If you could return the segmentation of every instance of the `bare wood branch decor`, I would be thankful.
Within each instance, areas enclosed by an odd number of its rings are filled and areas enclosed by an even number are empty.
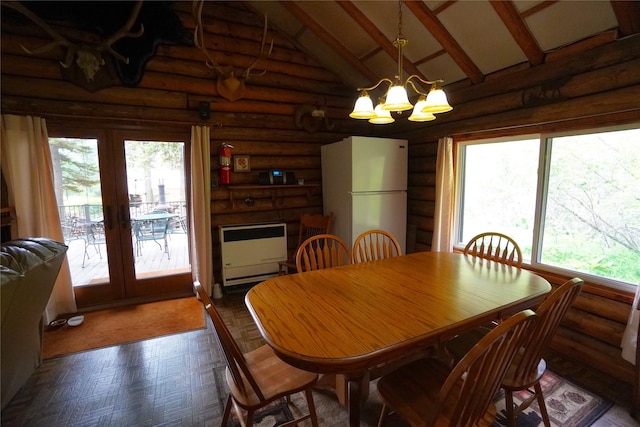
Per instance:
[[[318,107],[311,105],[301,105],[296,109],[294,118],[296,127],[304,130],[312,134],[322,128],[327,130],[331,130],[335,127],[333,123],[329,123],[327,115],[326,98],[323,107]]]
[[[201,50],[206,59],[205,63],[210,68],[216,71],[218,75],[216,84],[218,92],[222,97],[232,102],[242,98],[245,92],[245,81],[252,76],[257,76],[265,74],[266,70],[253,74],[252,71],[259,61],[265,57],[265,45],[268,27],[268,20],[266,14],[264,17],[264,27],[260,50],[257,56],[247,69],[240,73],[236,73],[236,70],[232,67],[228,67],[224,68],[217,64],[208,50],[204,41],[204,34],[202,20],[202,9],[204,4],[204,0],[194,0],[192,8],[192,11],[196,24],[194,31],[194,43],[197,48]],[[272,41],[266,56],[270,56],[273,48],[273,39]]]
[[[144,27],[141,23],[139,30],[134,32],[130,31],[138,17],[143,1],[139,0],[134,6],[128,19],[117,31],[96,44],[79,44],[68,39],[63,36],[41,18],[19,2],[5,2],[1,4],[15,10],[31,20],[53,38],[52,42],[31,50],[22,45],[23,50],[32,55],[43,53],[51,50],[59,46],[66,48],[65,59],[61,63],[63,77],[67,80],[92,92],[113,85],[116,74],[110,58],[129,64],[129,58],[125,57],[113,49],[113,44],[124,38],[132,37],[136,38],[141,36],[144,32]]]

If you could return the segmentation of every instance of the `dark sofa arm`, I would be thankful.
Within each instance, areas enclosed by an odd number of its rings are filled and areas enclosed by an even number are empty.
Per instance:
[[[42,318],[68,247],[62,243],[46,238],[26,238],[2,243],[0,250],[0,278],[1,324],[0,329],[1,347],[0,372],[2,409],[8,403],[42,361],[42,341],[43,327]]]

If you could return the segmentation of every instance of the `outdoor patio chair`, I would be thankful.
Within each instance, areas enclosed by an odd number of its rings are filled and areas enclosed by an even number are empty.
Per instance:
[[[163,249],[162,241],[164,244],[164,251],[167,255],[168,259],[170,259],[170,254],[168,248],[167,234],[169,222],[168,219],[156,219],[158,220],[140,221],[134,221],[132,226],[136,240],[136,250],[137,256],[142,256],[142,242],[147,241],[153,241],[158,245],[160,249]]]
[[[81,227],[84,231],[79,238],[84,240],[84,250],[82,268],[84,268],[86,260],[90,258],[88,250],[89,246],[93,246],[94,250],[98,254],[100,259],[102,259],[100,245],[105,244],[106,242],[104,226],[102,222],[86,224]]]

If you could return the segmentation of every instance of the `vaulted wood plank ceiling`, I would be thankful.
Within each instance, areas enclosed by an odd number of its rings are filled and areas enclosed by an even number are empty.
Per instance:
[[[397,68],[397,50],[393,43],[400,29],[409,42],[404,49],[403,65],[405,74],[415,74],[427,80],[443,79],[452,88],[465,87],[507,74],[511,70],[519,70],[551,61],[560,56],[572,55],[640,32],[640,1],[527,1],[453,0],[441,1],[403,0],[401,9],[397,1],[259,1],[246,2],[255,10],[268,15],[270,26],[283,32],[296,41],[300,47],[342,78],[346,84],[355,87],[370,86],[383,77],[393,78]],[[400,11],[403,25],[399,29]]]

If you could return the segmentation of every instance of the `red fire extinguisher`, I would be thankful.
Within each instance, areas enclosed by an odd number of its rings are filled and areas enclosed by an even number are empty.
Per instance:
[[[226,143],[222,143],[218,148],[219,164],[219,178],[222,185],[231,183],[231,149],[234,147],[231,145]]]

